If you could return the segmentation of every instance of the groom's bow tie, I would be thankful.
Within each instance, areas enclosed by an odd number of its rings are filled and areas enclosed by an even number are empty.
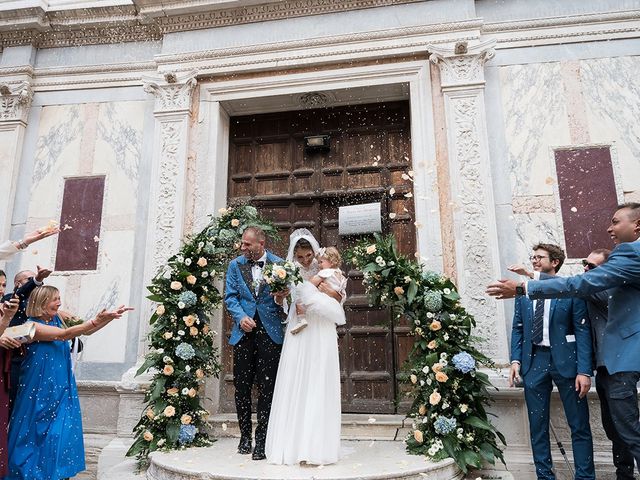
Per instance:
[[[260,260],[259,261],[249,260],[248,261],[248,262],[251,267],[256,266],[260,267],[258,268],[263,268],[265,262]]]

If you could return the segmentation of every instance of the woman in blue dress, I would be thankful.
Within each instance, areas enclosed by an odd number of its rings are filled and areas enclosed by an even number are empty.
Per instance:
[[[61,303],[59,291],[53,286],[42,286],[35,289],[30,297],[26,312],[36,327],[33,342],[27,345],[20,373],[20,383],[10,422],[8,443],[9,459],[9,472],[6,480],[57,480],[74,476],[85,469],[83,437],[80,407],[75,380],[71,368],[69,340],[81,335],[90,335],[132,308],[121,306],[110,313],[103,309],[93,320],[64,330],[58,312]]]

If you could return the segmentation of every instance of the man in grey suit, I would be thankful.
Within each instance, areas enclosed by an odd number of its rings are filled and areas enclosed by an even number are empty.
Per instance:
[[[598,292],[608,290],[608,318],[602,338],[602,360],[605,366],[598,373],[599,381],[605,386],[604,391],[615,429],[640,468],[640,422],[637,397],[637,384],[640,379],[640,240],[640,203],[627,203],[617,207],[608,231],[612,239],[617,245],[605,263],[580,275],[570,277],[524,282],[503,279],[488,286],[487,293],[500,299],[511,298],[517,295],[526,295],[531,299],[577,297],[586,298]]]

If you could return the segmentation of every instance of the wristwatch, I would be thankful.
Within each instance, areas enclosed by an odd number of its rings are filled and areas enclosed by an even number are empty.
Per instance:
[[[518,296],[522,296],[526,295],[526,293],[524,285],[525,285],[523,281],[522,283],[521,283],[515,288],[517,297]]]

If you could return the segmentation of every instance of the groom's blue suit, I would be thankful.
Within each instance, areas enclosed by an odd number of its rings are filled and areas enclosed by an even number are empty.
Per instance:
[[[254,318],[257,312],[262,323],[270,338],[277,344],[282,344],[284,337],[282,325],[282,307],[276,305],[270,293],[269,287],[262,281],[256,295],[253,283],[251,267],[246,257],[241,256],[231,261],[227,271],[225,291],[225,304],[234,322],[229,341],[230,345],[236,345],[242,338],[244,334],[239,325],[240,321],[245,317]],[[268,251],[266,263],[275,263],[284,262],[280,258]]]
[[[264,458],[264,448],[275,381],[284,336],[282,322],[284,317],[282,308],[276,304],[265,282],[260,281],[256,289],[251,264],[246,257],[240,256],[230,262],[226,275],[225,304],[233,320],[233,324],[229,342],[233,347],[233,368],[236,408],[241,434],[241,445],[238,452],[247,453],[246,448],[250,450],[252,429],[251,412],[251,396],[253,384],[258,384],[257,425],[255,433],[255,442],[254,459]],[[247,317],[252,318],[256,325],[249,333],[240,329],[240,321]],[[280,258],[267,251],[264,255],[265,263],[282,262]],[[256,266],[256,275],[263,270]]]
[[[594,479],[593,447],[589,423],[589,412],[586,398],[580,399],[574,388],[577,373],[592,375],[592,343],[585,302],[579,299],[551,300],[549,311],[549,322],[548,335],[550,347],[540,347],[532,343],[534,310],[532,300],[520,296],[516,300],[512,331],[511,360],[520,362],[528,414],[533,455],[538,479],[553,479],[549,432],[549,420],[552,380],[557,385],[572,434],[572,445],[577,479]]]
[[[597,292],[609,290],[608,319],[602,341],[603,359],[606,369],[598,372],[598,377],[606,387],[609,407],[615,428],[640,467],[640,427],[636,385],[640,377],[640,240],[619,244],[608,258],[607,262],[583,274],[572,277],[527,282],[527,293],[530,298],[548,298],[587,297]]]

